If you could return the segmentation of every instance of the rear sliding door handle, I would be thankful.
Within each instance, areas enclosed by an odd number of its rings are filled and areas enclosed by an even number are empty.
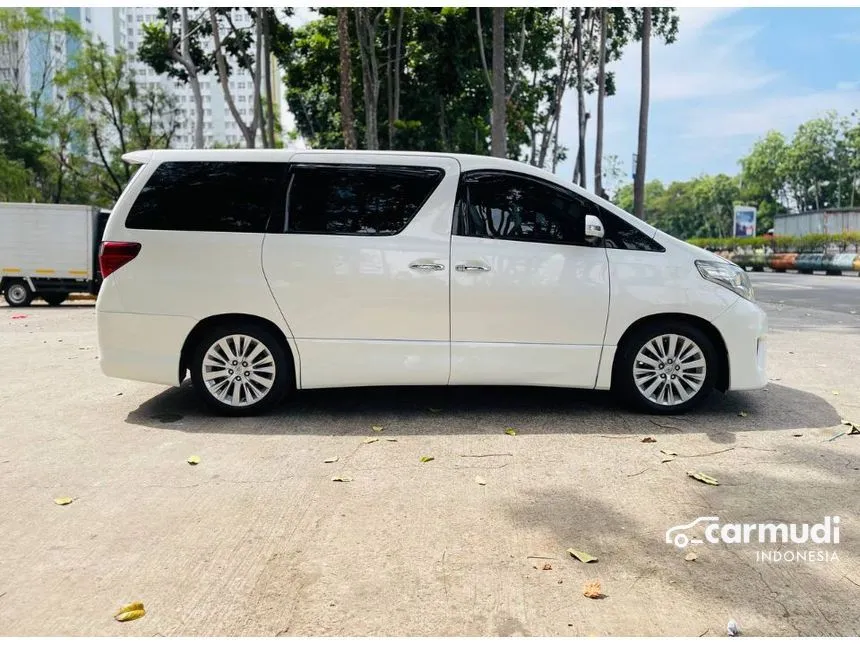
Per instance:
[[[414,263],[409,265],[410,269],[421,271],[441,271],[445,269],[444,265],[436,263]]]
[[[484,271],[489,271],[491,268],[481,265],[474,265],[460,264],[455,266],[455,270],[461,272]]]

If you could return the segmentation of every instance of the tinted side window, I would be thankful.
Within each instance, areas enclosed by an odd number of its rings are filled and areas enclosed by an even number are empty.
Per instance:
[[[300,165],[294,167],[288,200],[288,232],[366,235],[392,235],[401,232],[418,212],[442,180],[445,171],[437,168],[381,166],[346,166]]]
[[[564,244],[584,245],[584,220],[586,212],[583,202],[577,198],[542,182],[512,174],[487,172],[470,174],[464,178],[455,212],[457,217],[456,234],[465,236]]]
[[[605,210],[600,209],[600,217],[605,229],[604,243],[607,248],[615,248],[629,250],[664,252],[664,247],[654,241],[644,233],[621,218],[614,215]]]
[[[276,163],[235,162],[167,162],[160,164],[138,196],[127,217],[126,227],[134,229],[176,230],[218,232],[265,232],[269,218],[282,216],[285,206],[287,164]]]

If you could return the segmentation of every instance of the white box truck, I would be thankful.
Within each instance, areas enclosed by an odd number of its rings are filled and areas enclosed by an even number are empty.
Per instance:
[[[68,298],[69,294],[83,292],[96,295],[101,283],[98,256],[99,246],[109,212],[93,206],[81,205],[20,203],[0,203],[0,289],[9,305],[15,307],[28,306],[34,298],[41,298],[51,305],[58,305]]]

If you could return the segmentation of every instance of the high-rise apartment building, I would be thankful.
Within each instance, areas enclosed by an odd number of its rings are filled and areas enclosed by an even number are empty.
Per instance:
[[[209,147],[217,144],[244,145],[244,138],[240,128],[232,116],[215,72],[200,78],[200,83],[204,114],[204,146]],[[132,64],[136,80],[140,86],[153,87],[159,86],[176,98],[182,117],[182,125],[173,143],[173,147],[186,148],[193,147],[196,116],[194,97],[190,85],[176,81],[164,75],[160,75],[143,63],[135,60]],[[228,85],[240,117],[248,124],[253,117],[254,105],[254,84],[250,73],[232,63]],[[132,57],[144,36],[143,25],[157,21],[158,8],[126,8],[126,34],[127,48]],[[245,9],[234,9],[231,18],[237,29],[249,29],[253,33],[253,24]],[[280,113],[280,85],[276,66],[272,64],[273,80],[277,82],[278,91],[273,87],[276,114]],[[206,9],[190,8],[188,17],[193,18]],[[222,33],[227,32],[225,24]],[[261,143],[260,134],[256,140]]]
[[[0,41],[0,83],[12,88],[28,97],[37,96],[41,102],[63,101],[65,97],[55,83],[55,75],[66,68],[69,61],[81,47],[81,38],[69,36],[60,29],[50,31],[20,31],[10,34],[4,34]],[[42,11],[44,16],[52,22],[67,18],[77,22],[88,36],[104,42],[112,52],[126,45],[122,37],[125,32],[125,8],[97,7],[63,7],[55,8],[29,9],[33,11]]]
[[[134,57],[144,35],[144,25],[158,21],[158,9],[154,7],[68,7],[41,9],[49,19],[58,19],[65,16],[79,23],[89,36],[106,44],[111,52],[123,49],[130,55],[132,73],[139,86],[147,88],[159,87],[175,98],[181,113],[181,126],[173,141],[173,147],[189,148],[194,146],[194,130],[197,116],[191,87],[154,71]],[[55,72],[65,68],[81,45],[79,38],[68,37],[59,31],[51,34],[21,32],[14,38],[0,39],[0,83],[10,84],[27,96],[37,91],[44,101],[66,100],[53,82]],[[204,145],[244,145],[244,138],[229,109],[215,72],[200,78],[204,115]],[[228,84],[240,117],[248,124],[253,117],[254,103],[254,85],[250,74],[233,63]],[[275,114],[281,115],[281,86],[278,68],[273,59],[271,66]],[[231,18],[236,28],[253,30],[254,26],[245,9],[234,9]],[[195,17],[204,8],[190,8],[191,16]],[[258,133],[258,146],[262,140]]]

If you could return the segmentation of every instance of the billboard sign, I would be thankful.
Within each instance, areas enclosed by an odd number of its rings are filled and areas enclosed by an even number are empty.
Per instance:
[[[756,224],[757,208],[748,206],[734,206],[734,237],[755,237],[756,233]]]

